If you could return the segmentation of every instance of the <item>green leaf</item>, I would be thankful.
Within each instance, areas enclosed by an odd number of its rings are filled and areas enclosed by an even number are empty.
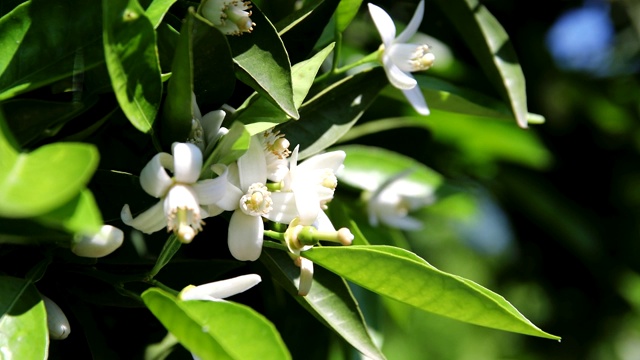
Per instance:
[[[60,207],[37,217],[36,220],[46,225],[63,229],[70,233],[79,234],[93,234],[99,231],[103,223],[99,208],[94,199],[90,190],[84,189],[76,196],[68,202]]]
[[[523,73],[512,45],[506,32],[497,20],[484,5],[480,4],[478,0],[438,0],[439,5],[455,26],[479,62],[484,71],[503,97],[510,105],[512,111],[520,127],[527,128],[527,107],[525,81]]]
[[[472,163],[483,164],[499,161],[505,161],[522,164],[537,169],[547,168],[552,162],[552,155],[533,131],[524,131],[502,120],[445,112],[433,108],[429,116],[415,116],[382,119],[369,122],[354,128],[341,141],[348,141],[364,135],[401,127],[423,127],[430,131],[435,141],[452,145],[457,148],[463,153],[466,160]]]
[[[252,19],[257,25],[251,33],[228,38],[234,61],[237,66],[236,76],[243,82],[248,85],[271,101],[289,116],[295,119],[300,117],[294,104],[291,74],[291,66],[287,52],[276,30],[271,23],[254,4],[252,11]]]
[[[137,0],[103,0],[103,34],[105,58],[116,97],[123,111],[132,124],[139,130],[145,133],[151,130],[160,104],[162,93],[162,87],[156,43],[155,32],[152,24]]]
[[[290,59],[294,63],[307,59],[318,42],[323,32],[325,26],[317,26],[320,24],[328,24],[330,21],[340,1],[338,0],[317,0],[313,1],[305,1],[303,8],[291,14],[277,24],[277,28],[285,45],[288,50]]]
[[[158,28],[161,23],[163,18],[170,8],[177,0],[153,0],[146,10],[146,15],[152,23],[154,29]]]
[[[353,19],[357,14],[363,0],[342,0],[339,4],[336,10],[335,17],[336,15],[336,28],[337,32],[342,33],[346,29]]]
[[[228,133],[221,138],[212,153],[206,161],[203,167],[203,171],[201,174],[201,178],[210,178],[214,175],[210,168],[212,165],[219,164],[223,164],[227,165],[236,160],[245,153],[249,146],[251,136],[242,123],[234,122],[230,128]]]
[[[352,282],[377,293],[416,307],[423,310],[465,322],[502,330],[552,339],[561,339],[539,329],[515,309],[512,305],[499,295],[467,279],[438,270],[416,255],[403,249],[387,246],[351,246],[349,247],[316,247],[303,253],[303,256]]]
[[[82,190],[93,174],[99,162],[99,153],[93,145],[80,143],[53,143],[41,147],[30,153],[20,153],[14,158],[7,162],[2,161],[2,172],[0,172],[0,216],[12,218],[21,218],[41,215],[54,209],[68,202]]]
[[[346,78],[328,87],[303,104],[300,110],[300,119],[296,121],[289,121],[278,128],[294,146],[300,144],[300,160],[320,152],[333,144],[351,128],[376,97],[379,91],[387,85],[387,80],[381,67],[369,71],[365,71]]]
[[[373,342],[369,334],[360,309],[344,279],[332,273],[321,268],[315,268],[313,282],[310,292],[305,296],[299,296],[293,282],[300,276],[300,268],[296,266],[288,255],[281,251],[264,248],[260,260],[267,266],[277,282],[282,286],[308,311],[324,324],[333,330],[356,349],[371,359],[385,359],[383,355]]]
[[[90,69],[104,61],[101,39],[100,18],[100,8],[90,1],[78,0],[57,1],[54,7],[49,0],[33,0],[20,5],[0,19],[0,92],[0,101],[54,82],[77,73],[78,71]]]
[[[31,281],[7,276],[0,276],[0,333],[4,334],[0,338],[0,348],[5,357],[19,359],[47,359],[49,342],[45,307],[38,292]]]
[[[443,181],[442,176],[428,167],[412,158],[383,148],[359,145],[349,145],[334,148],[331,150],[343,150],[347,155],[344,162],[344,168],[337,173],[339,180],[357,188],[372,191],[376,190],[391,178],[407,170],[412,172],[396,181],[402,182],[402,187],[415,195],[430,195]]]
[[[293,91],[293,96],[294,106],[298,109],[304,101],[323,62],[333,49],[335,44],[333,43],[328,46],[319,52],[310,59],[303,61],[293,66],[291,71]],[[234,119],[246,124],[258,122],[271,122],[275,125],[286,121],[290,119],[285,113],[258,93],[254,93],[237,111],[234,115]]]
[[[231,302],[193,301],[180,301],[173,296],[157,288],[152,288],[141,294],[145,304],[167,329],[179,340],[182,345],[201,359],[271,359],[278,360],[291,358],[279,334],[273,325],[265,318],[247,306]]]

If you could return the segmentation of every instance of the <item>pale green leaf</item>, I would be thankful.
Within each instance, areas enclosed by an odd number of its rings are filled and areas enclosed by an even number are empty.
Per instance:
[[[153,0],[146,10],[146,15],[149,19],[153,25],[154,29],[158,27],[162,21],[163,18],[170,8],[177,0]]]
[[[353,19],[357,14],[361,4],[363,0],[341,0],[336,10],[335,17],[336,15],[336,32],[342,33],[346,29]]]

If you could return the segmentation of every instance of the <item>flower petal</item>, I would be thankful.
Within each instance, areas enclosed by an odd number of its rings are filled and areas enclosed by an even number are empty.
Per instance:
[[[140,176],[140,183],[142,187],[148,194],[157,198],[163,197],[173,183],[171,178],[165,169],[173,170],[173,158],[170,154],[162,152],[155,155],[145,166],[142,170]]]
[[[395,87],[402,90],[407,90],[416,87],[417,83],[415,79],[410,73],[402,71],[398,66],[394,64],[392,58],[386,54],[383,58],[383,66],[388,79],[391,84]]]
[[[421,221],[410,216],[385,216],[383,215],[380,220],[385,224],[389,226],[404,230],[418,230],[422,229],[423,225]]]
[[[331,221],[324,211],[320,210],[322,211],[319,211],[318,215],[313,225],[315,227],[320,231],[327,232],[336,232],[336,230]]]
[[[311,288],[313,280],[313,262],[310,260],[300,256],[300,276],[298,284],[298,295],[305,296],[308,294]]]
[[[405,96],[416,112],[422,115],[429,115],[430,111],[427,105],[421,90],[419,86],[413,88],[408,90],[402,90]]]
[[[395,40],[396,43],[404,43],[408,41],[417,31],[422,21],[424,12],[424,0],[421,0],[418,5],[416,9],[412,18],[407,26],[402,32]]]
[[[202,167],[202,154],[200,150],[196,145],[189,143],[173,143],[172,148],[174,164],[174,177],[177,182],[189,184],[195,183],[199,178]]]
[[[159,201],[153,206],[137,216],[136,218],[133,218],[128,204],[125,204],[121,212],[121,219],[125,224],[145,233],[150,234],[160,230],[167,226],[167,220],[164,214],[164,208],[163,201]]]
[[[264,225],[260,216],[252,216],[244,214],[241,210],[236,210],[232,215],[230,220],[228,232],[228,245],[231,253],[237,260],[246,261],[254,261],[258,259],[261,253],[263,240],[264,229]]]
[[[226,115],[225,110],[216,110],[205,114],[202,118],[201,124],[203,128],[205,134],[205,138],[207,142],[207,149],[214,144],[219,136],[220,127]]]
[[[202,300],[217,301],[243,292],[253,287],[261,282],[261,277],[256,274],[249,274],[225,280],[213,282],[188,289],[184,291],[180,294],[180,299],[184,301],[193,300]]]
[[[285,224],[290,223],[298,214],[297,208],[295,202],[295,195],[291,192],[271,192],[272,210],[263,216],[272,221]]]
[[[240,189],[246,192],[250,186],[255,183],[266,183],[267,170],[266,167],[266,161],[263,148],[261,143],[257,136],[252,136],[249,148],[246,153],[237,160],[240,182]]]
[[[110,225],[103,225],[97,234],[79,236],[81,237],[74,241],[71,248],[72,252],[79,256],[96,258],[105,256],[110,254],[122,245],[124,236],[123,231]]]
[[[294,188],[293,191],[295,196],[295,200],[296,206],[300,220],[300,224],[305,225],[312,225],[318,216],[318,213],[321,211],[320,206],[320,201],[317,194],[308,187],[302,187],[300,188]]]
[[[228,170],[226,166],[224,166],[224,172],[214,179],[207,179],[199,181],[191,186],[196,194],[199,204],[206,205],[217,203],[219,201],[224,197],[227,192],[227,189],[230,185],[227,178]]]
[[[335,173],[341,168],[346,157],[346,153],[343,151],[331,151],[333,152],[322,153],[324,154],[315,155],[307,159],[297,166],[297,172],[308,172],[312,170],[321,169],[331,169]]]
[[[385,46],[386,47],[390,46],[394,40],[396,32],[396,29],[392,19],[384,10],[377,6],[370,3],[369,2],[368,7],[371,16]]]

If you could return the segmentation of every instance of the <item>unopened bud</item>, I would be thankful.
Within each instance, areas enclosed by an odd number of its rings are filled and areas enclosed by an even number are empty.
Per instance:
[[[47,318],[47,325],[50,339],[59,340],[65,339],[69,336],[70,332],[70,327],[68,319],[58,305],[49,298],[43,295],[42,296],[45,307]]]

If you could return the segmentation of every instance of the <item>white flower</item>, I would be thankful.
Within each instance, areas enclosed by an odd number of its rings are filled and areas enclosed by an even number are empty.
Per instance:
[[[296,147],[291,155],[289,171],[283,180],[280,191],[272,193],[273,209],[266,217],[270,220],[282,223],[289,223],[298,216],[303,225],[311,225],[322,215],[326,216],[322,211],[333,198],[337,182],[335,174],[343,165],[346,154],[342,151],[334,151],[314,156],[297,165],[299,147]]]
[[[50,339],[60,340],[65,339],[69,336],[70,332],[70,325],[68,320],[64,313],[56,303],[48,297],[41,295],[43,300],[46,312],[47,318],[47,325]]]
[[[243,261],[256,261],[261,254],[264,230],[262,216],[266,216],[272,208],[271,192],[266,188],[267,174],[267,166],[263,147],[259,139],[254,136],[246,153],[237,160],[237,169],[232,163],[230,170],[229,182],[226,195],[209,209],[216,207],[226,210],[234,210],[230,220],[228,232],[228,244],[231,254],[237,259]]]
[[[134,219],[128,205],[124,205],[121,214],[122,221],[126,224],[148,234],[158,231],[166,227],[168,231],[173,231],[182,242],[189,243],[202,228],[202,219],[208,216],[207,211],[200,206],[214,203],[220,200],[225,194],[227,187],[226,172],[214,179],[207,179],[198,181],[202,165],[202,154],[196,145],[189,143],[174,143],[172,147],[173,156],[167,153],[160,153],[154,156],[141,172],[140,181],[142,188],[150,195],[161,199],[158,203],[139,215]],[[168,170],[174,174],[170,177]]]
[[[114,251],[122,245],[124,236],[123,231],[110,225],[103,225],[98,233],[89,235],[81,235],[75,239],[71,247],[72,252],[79,256],[96,258],[106,256]]]
[[[424,11],[424,0],[421,0],[410,22],[400,35],[396,37],[396,29],[392,19],[386,12],[376,5],[368,4],[369,11],[383,42],[381,49],[381,59],[384,69],[391,84],[402,91],[416,111],[423,115],[429,115],[429,110],[417,82],[410,72],[426,70],[431,67],[435,59],[428,45],[405,44],[417,31],[421,23]]]
[[[423,225],[421,221],[410,216],[409,213],[433,202],[433,193],[426,193],[422,190],[411,194],[412,187],[402,181],[412,171],[404,171],[383,184],[368,198],[367,209],[369,217],[369,223],[373,226],[377,226],[381,223],[396,228],[406,230],[417,230],[421,229]]]
[[[244,32],[251,32],[255,25],[250,18],[251,14],[251,1],[229,0],[205,0],[201,5],[200,10],[203,16],[224,34],[233,35],[240,35]]]
[[[225,110],[214,110],[202,116],[196,101],[196,97],[194,93],[192,93],[192,112],[193,116],[192,121],[192,130],[186,142],[195,144],[201,151],[204,155],[205,159],[211,153],[215,144],[220,137],[229,131],[221,125],[226,115]]]
[[[184,301],[196,300],[217,301],[225,301],[223,299],[245,291],[251,288],[261,282],[261,277],[256,274],[249,274],[225,280],[210,283],[198,286],[191,285],[182,290],[179,295],[179,298]]]
[[[278,131],[269,130],[264,132],[262,137],[260,139],[263,145],[267,166],[267,179],[274,182],[281,182],[289,170],[287,157],[292,153],[288,149],[290,144],[288,140]]]

